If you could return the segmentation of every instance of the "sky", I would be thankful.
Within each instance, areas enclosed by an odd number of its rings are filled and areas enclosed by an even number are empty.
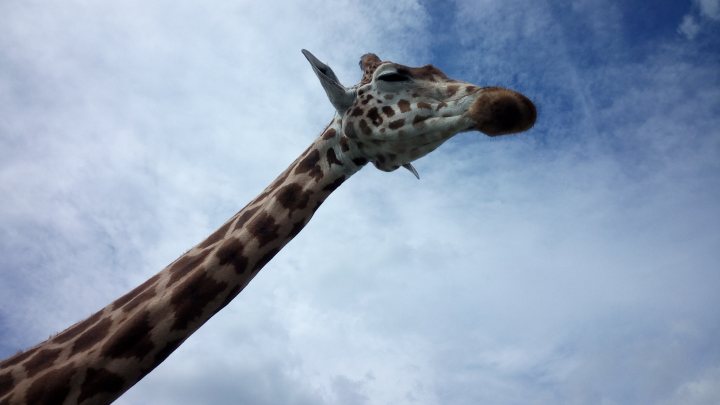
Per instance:
[[[334,112],[300,50],[305,47],[331,66],[347,86],[359,81],[358,57],[367,52],[410,66],[433,63],[451,77],[482,85],[501,85],[522,92],[536,103],[539,115],[534,129],[515,136],[490,138],[478,133],[462,133],[416,163],[420,181],[404,170],[385,174],[368,165],[326,200],[304,231],[270,262],[241,294],[156,369],[119,399],[117,404],[639,404],[720,404],[720,55],[720,1],[519,0],[393,1],[212,1],[129,0],[121,2],[7,0],[0,3],[0,255],[0,357],[7,357],[90,315],[157,272],[209,234],[253,198],[315,139]]]

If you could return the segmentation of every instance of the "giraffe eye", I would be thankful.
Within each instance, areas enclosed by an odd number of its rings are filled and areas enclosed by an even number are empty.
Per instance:
[[[399,73],[393,72],[394,73],[383,74],[377,78],[379,80],[389,82],[399,82],[408,81],[411,79],[407,76]]]

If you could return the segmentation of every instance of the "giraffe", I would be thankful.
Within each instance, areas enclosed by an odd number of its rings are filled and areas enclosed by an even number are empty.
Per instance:
[[[404,167],[420,178],[411,162],[429,153],[459,132],[475,130],[494,136],[524,131],[535,125],[536,109],[532,102],[521,93],[498,87],[482,87],[451,79],[435,66],[411,67],[383,60],[374,54],[362,55],[360,65],[363,75],[359,84],[349,88],[342,85],[331,68],[306,50],[302,50],[336,111],[331,121],[310,146],[261,193],[213,233],[154,276],[96,313],[32,348],[0,362],[0,404],[42,403],[101,404],[112,402],[165,360],[178,346],[216,313],[226,306],[281,249],[300,232],[323,202],[339,186],[369,162],[384,172]]]

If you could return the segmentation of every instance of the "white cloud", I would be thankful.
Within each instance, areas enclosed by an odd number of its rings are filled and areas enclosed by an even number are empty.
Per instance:
[[[684,16],[682,21],[678,28],[678,32],[679,32],[686,36],[689,40],[693,40],[696,37],[700,30],[700,26],[692,15],[688,14]]]
[[[702,23],[714,23],[720,20],[720,0],[694,0],[694,5],[688,13],[684,15],[680,24],[678,27],[678,32],[686,36],[689,40],[693,40],[698,35],[702,28]]]
[[[720,0],[695,0],[696,3],[700,10],[701,15],[702,15],[713,20],[720,20]]]
[[[672,398],[664,403],[667,404],[698,405],[710,405],[720,403],[720,368],[715,368],[709,370],[698,378],[688,382],[679,387]]]
[[[517,87],[538,102],[540,117],[535,130],[513,138],[492,139],[465,133],[417,163],[422,182],[403,172],[383,173],[368,167],[345,184],[324,204],[307,228],[262,271],[244,292],[117,403],[467,403],[651,403],[716,398],[718,308],[718,175],[717,66],[694,61],[670,45],[638,62],[619,58],[616,10],[592,1],[577,2],[568,15],[556,15],[542,3],[496,2],[458,4],[458,30],[445,32],[461,38],[446,60],[428,60],[428,16],[416,2],[371,3],[313,1],[274,7],[233,2],[193,5],[167,2],[65,3],[58,9],[43,3],[3,3],[0,7],[0,157],[0,254],[0,316],[3,351],[32,344],[93,311],[163,267],[241,207],[303,150],[328,120],[332,111],[299,49],[310,48],[348,83],[358,79],[357,57],[368,50],[407,64],[455,65],[466,80]],[[567,19],[592,28],[591,39],[579,45]],[[579,63],[602,49],[602,62]]]

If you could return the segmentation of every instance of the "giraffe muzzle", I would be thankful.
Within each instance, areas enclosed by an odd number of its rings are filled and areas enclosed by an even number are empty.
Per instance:
[[[496,87],[480,88],[477,97],[468,111],[469,116],[475,123],[474,128],[490,136],[496,136],[521,132],[529,129],[534,125],[537,115],[536,109],[532,101],[520,93],[507,89]]]

